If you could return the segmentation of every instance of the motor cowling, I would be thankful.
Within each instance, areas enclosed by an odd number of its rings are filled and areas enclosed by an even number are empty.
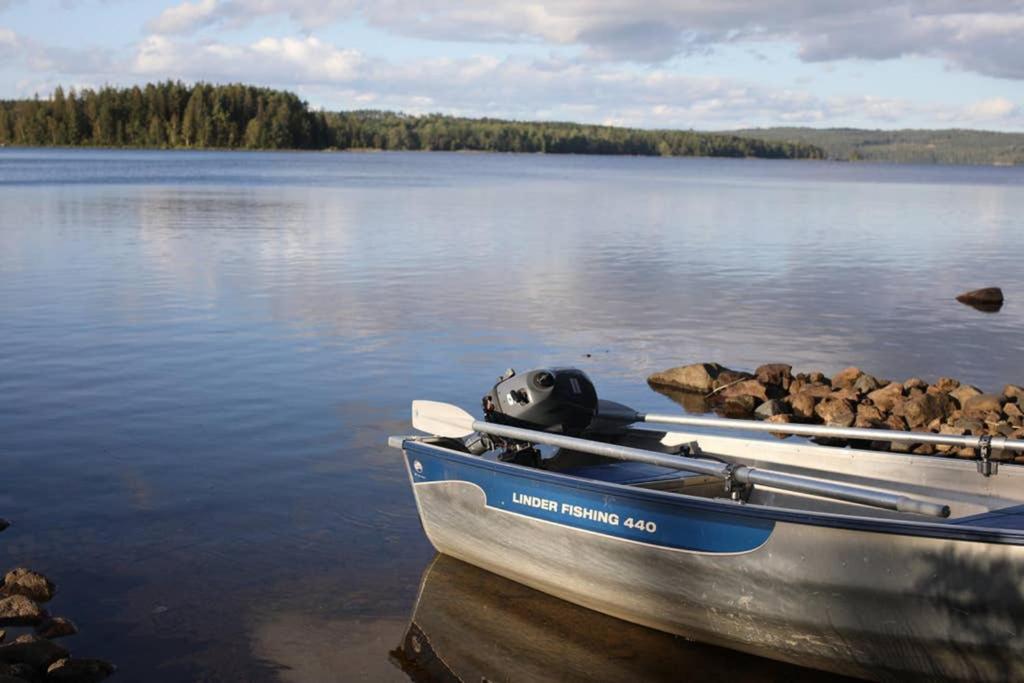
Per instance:
[[[517,375],[514,370],[509,370],[483,398],[483,410],[487,421],[542,431],[558,432],[573,435],[581,434],[591,423],[597,414],[598,400],[594,385],[583,371],[575,368],[551,368],[534,370]]]

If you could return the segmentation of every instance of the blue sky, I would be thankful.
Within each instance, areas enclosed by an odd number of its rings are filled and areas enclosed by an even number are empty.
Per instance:
[[[0,0],[0,97],[47,96],[57,84],[82,88],[170,79],[252,83],[294,90],[316,107],[331,109],[371,108],[527,119],[558,119],[648,127],[715,129],[752,126],[958,127],[1024,131],[1024,0],[563,0],[559,2],[520,0],[213,0]]]

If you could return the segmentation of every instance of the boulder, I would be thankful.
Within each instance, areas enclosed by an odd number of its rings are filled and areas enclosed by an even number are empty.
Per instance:
[[[978,389],[970,385],[962,385],[948,393],[957,402],[961,409],[966,400],[973,396],[980,395],[982,392]]]
[[[16,664],[21,663],[26,664],[34,668],[45,670],[52,664],[61,658],[68,657],[68,650],[46,639],[30,634],[21,636],[11,643],[0,646],[0,662]]]
[[[815,412],[826,424],[831,426],[848,427],[852,425],[855,419],[855,414],[850,402],[840,398],[833,398],[829,397],[821,400],[815,408]]]
[[[45,603],[52,599],[55,589],[55,584],[43,575],[25,568],[17,568],[10,571],[5,575],[3,584],[0,588],[0,594],[11,595],[23,595],[37,602]]]
[[[807,379],[810,383],[825,384],[832,385],[832,381],[821,372],[817,371],[808,374]]]
[[[833,376],[831,383],[834,388],[852,388],[855,383],[864,373],[858,367],[849,367],[840,371]]]
[[[792,392],[795,393],[804,394],[819,399],[827,397],[831,395],[833,390],[829,385],[817,383],[808,383],[803,386],[799,392]]]
[[[966,434],[966,430],[961,427],[956,427],[952,425],[945,424],[940,426],[939,433],[945,435],[950,435],[961,436]],[[957,446],[947,445],[937,445],[936,450],[941,453],[949,453],[957,449]]]
[[[783,414],[787,412],[785,404],[781,401],[777,399],[769,399],[756,408],[754,412],[755,417],[763,420],[776,415]]]
[[[766,422],[778,424],[787,424],[792,422],[792,418],[791,415],[784,413],[780,413],[771,416],[765,419]],[[773,436],[779,439],[789,438],[790,434],[774,432],[768,432]]]
[[[866,421],[876,422],[880,422],[884,419],[882,411],[876,406],[870,404],[862,403],[857,406],[856,414],[858,421],[862,419]]]
[[[907,380],[903,383],[903,387],[905,391],[909,391],[913,389],[919,389],[923,391],[927,388],[928,384],[918,377],[914,377]]]
[[[842,388],[831,392],[828,397],[850,401],[855,404],[859,402],[861,395],[855,390],[851,388]]]
[[[903,388],[901,384],[894,382],[868,394],[868,399],[883,412],[887,412],[891,411],[897,402],[902,402],[903,396]]]
[[[95,659],[64,658],[56,661],[47,668],[46,679],[47,683],[98,683],[108,677],[116,671],[116,667],[110,663],[103,660]]]
[[[922,394],[922,395],[909,398],[902,403],[894,406],[893,413],[904,418],[911,429],[924,427],[937,418],[944,417],[947,409],[946,402],[933,394]]]
[[[1002,394],[1008,400],[1012,400],[1021,403],[1024,396],[1024,387],[1007,383],[1004,388]]]
[[[852,388],[860,394],[865,395],[880,388],[881,386],[877,379],[868,374],[862,374],[854,383]]]
[[[0,629],[0,643],[3,643],[6,637],[6,632],[4,629]]]
[[[9,625],[32,625],[37,623],[43,618],[43,611],[34,601],[22,595],[12,595],[0,599],[0,626]]]
[[[46,619],[36,627],[36,634],[44,638],[51,639],[69,636],[77,634],[78,630],[75,624],[69,619],[62,617],[54,617]]]
[[[949,393],[960,386],[960,382],[954,378],[946,377],[940,377],[933,385],[937,390],[945,393]]]
[[[1,532],[10,526],[9,522],[6,520],[2,518],[0,518],[0,532]]]
[[[708,393],[715,389],[715,381],[722,372],[729,369],[716,363],[698,363],[689,365],[671,368],[651,375],[648,379],[648,384],[663,386],[695,392]]]
[[[756,399],[753,396],[747,395],[727,397],[718,409],[724,417],[738,419],[748,419],[752,416],[757,403]]]
[[[755,376],[762,384],[778,386],[784,390],[788,390],[793,379],[791,365],[780,363],[773,363],[759,366],[755,371]]]
[[[0,683],[38,683],[42,680],[39,673],[34,668],[22,663],[14,664],[7,664],[0,662]]]
[[[978,394],[966,399],[962,404],[963,414],[969,417],[982,418],[988,413],[992,412],[999,414],[1002,410],[1002,405],[1003,401],[1002,397],[992,394]]]
[[[905,420],[901,416],[895,415],[888,415],[883,421],[885,428],[897,431],[907,431],[907,425]]]
[[[737,396],[752,396],[762,401],[768,400],[768,395],[766,387],[756,379],[744,379],[726,386],[716,393],[719,398],[727,398]]]
[[[964,416],[950,423],[955,427],[964,430],[964,433],[976,436],[979,436],[985,433],[985,425],[981,420]]]
[[[715,390],[749,379],[754,379],[750,373],[725,369],[720,372],[713,382]]]
[[[795,395],[791,395],[787,400],[792,410],[792,414],[798,418],[807,419],[812,419],[815,415],[815,407],[819,399],[809,393],[801,393]]]
[[[934,455],[936,451],[935,446],[932,444],[924,443],[926,444],[918,444],[914,446],[911,450],[912,453],[922,455]]]
[[[957,296],[956,300],[962,303],[970,305],[1001,305],[1004,301],[1003,291],[998,287],[987,287],[965,292]]]
[[[1008,417],[1018,416],[1016,417],[1024,416],[1024,412],[1018,404],[1012,402],[1008,402],[1003,405],[1002,412]]]

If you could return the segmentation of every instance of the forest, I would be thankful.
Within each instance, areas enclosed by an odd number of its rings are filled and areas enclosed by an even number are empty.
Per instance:
[[[796,141],[764,141],[753,136],[672,130],[650,130],[556,122],[529,122],[454,117],[438,114],[417,116],[383,111],[314,111],[294,93],[242,84],[218,85],[169,81],[132,87],[73,90],[56,89],[48,99],[0,100],[0,146],[85,146],[131,148],[198,149],[304,150],[347,149],[474,151],[667,156],[706,156],[814,159],[825,158],[825,151],[812,144]]]

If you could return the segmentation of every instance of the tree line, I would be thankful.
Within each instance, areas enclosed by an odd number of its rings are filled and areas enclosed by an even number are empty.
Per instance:
[[[349,149],[475,151],[671,156],[705,156],[824,159],[825,151],[807,142],[786,140],[769,141],[748,136],[669,130],[650,130],[556,122],[528,122],[454,117],[437,114],[416,116],[380,111],[314,112],[293,93],[241,84],[219,85],[168,81],[139,87],[68,90],[57,87],[50,98],[0,101],[0,145],[37,146],[88,146],[183,149]]]

